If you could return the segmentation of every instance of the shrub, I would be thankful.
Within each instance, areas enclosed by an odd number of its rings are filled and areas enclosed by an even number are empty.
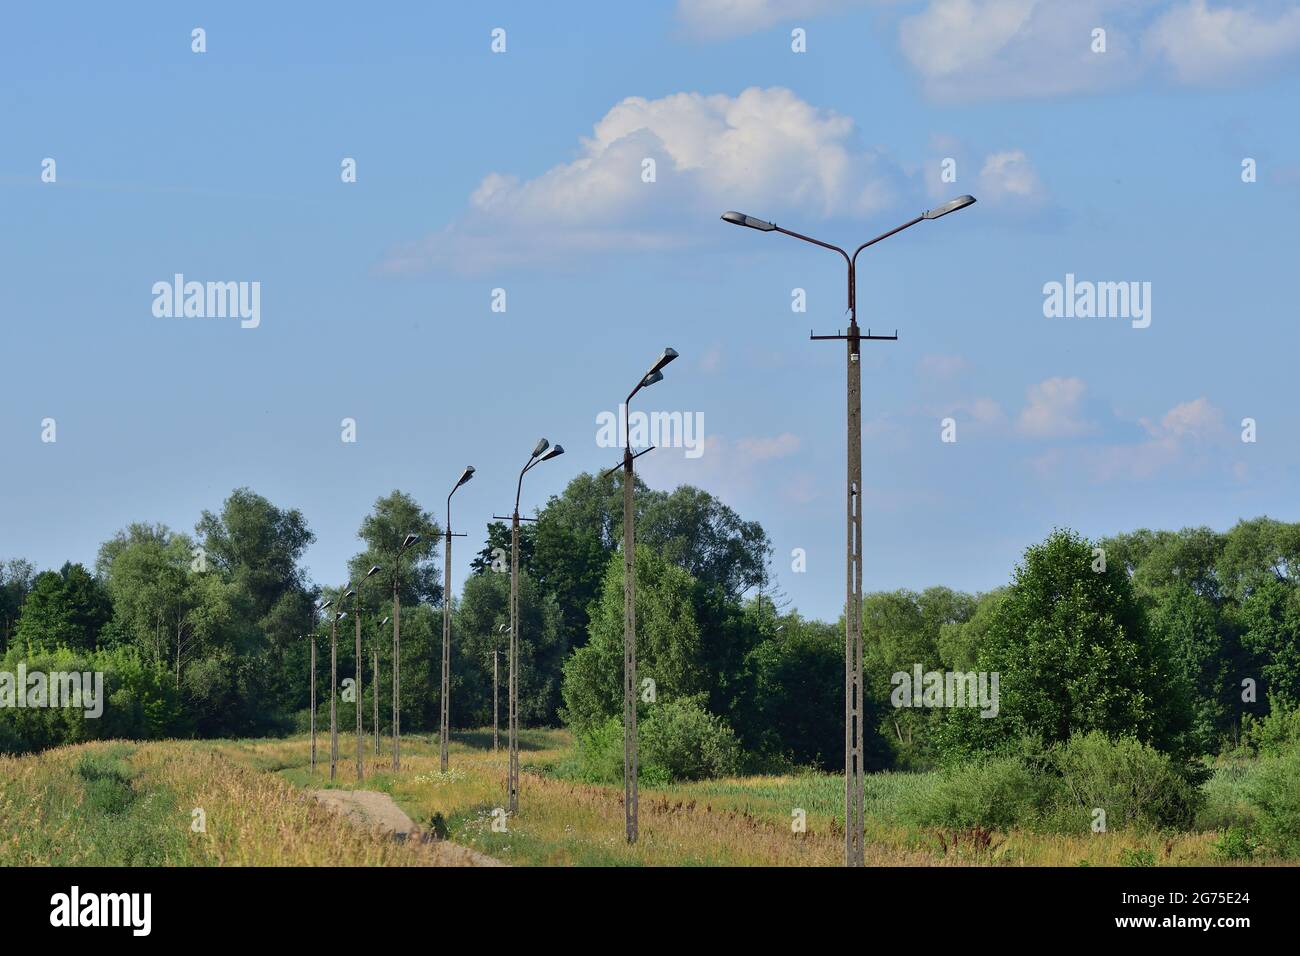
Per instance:
[[[660,701],[640,720],[638,728],[639,758],[639,782],[649,786],[665,786],[674,781],[733,775],[738,771],[741,755],[739,744],[730,727],[692,698]],[[622,717],[611,717],[579,732],[576,738],[576,776],[590,783],[617,784],[623,781],[624,738]]]
[[[1145,849],[1124,847],[1120,852],[1120,865],[1128,867],[1154,867],[1156,863],[1155,852]]]
[[[1007,755],[950,766],[935,786],[915,791],[901,798],[901,815],[910,822],[923,826],[939,826],[954,829],[984,828],[1005,831],[1017,826],[1028,826],[1037,818],[1040,808],[1050,795],[1050,783],[1032,769],[1028,761],[1021,756]]]
[[[1112,740],[1098,731],[1075,736],[1053,748],[1049,756],[1052,767],[1060,778],[1058,793],[1060,818],[1069,821],[1090,822],[1095,808],[1104,809],[1107,829],[1185,827],[1190,824],[1201,801],[1200,792],[1169,756],[1131,737],[1122,737]]]
[[[1262,756],[1279,756],[1300,747],[1300,706],[1288,710],[1278,702],[1270,702],[1274,705],[1264,717],[1257,719],[1247,713],[1243,719],[1243,739],[1249,748]]]
[[[741,757],[740,746],[730,726],[721,718],[707,711],[700,702],[689,697],[657,702],[641,727],[640,742],[642,758],[647,767],[662,770],[669,782],[731,776],[737,774]]]
[[[1222,861],[1240,861],[1249,860],[1253,857],[1256,845],[1246,830],[1240,827],[1233,826],[1228,828],[1213,845],[1213,852],[1216,858]]]
[[[601,784],[615,784],[623,782],[623,724],[620,718],[611,717],[601,722],[594,723],[576,735],[576,775],[584,781]]]
[[[1249,800],[1248,792],[1258,768],[1258,761],[1252,760],[1248,762],[1234,761],[1218,766],[1202,788],[1203,802],[1196,818],[1196,828],[1200,830],[1216,830],[1223,831],[1233,827],[1248,829],[1253,827],[1255,811]]]
[[[29,654],[13,647],[0,660],[0,671],[16,676],[21,662],[28,676],[37,672],[47,675],[56,672],[103,673],[102,712],[99,717],[86,717],[86,707],[0,707],[0,752],[23,753],[95,739],[116,738],[147,739],[179,734],[186,728],[177,694],[165,675],[141,661],[134,649],[118,648],[95,652],[74,652],[63,648]],[[13,687],[15,695],[27,689]]]
[[[1256,811],[1256,827],[1262,842],[1276,854],[1291,857],[1300,856],[1300,750],[1294,750],[1282,756],[1262,761],[1256,774],[1247,789],[1247,796]]]

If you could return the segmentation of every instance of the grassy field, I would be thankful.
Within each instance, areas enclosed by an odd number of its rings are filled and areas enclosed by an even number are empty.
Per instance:
[[[312,774],[306,737],[281,740],[113,742],[66,747],[23,758],[0,758],[0,865],[426,865],[438,863],[437,844],[400,844],[356,827],[318,806],[306,790],[328,786],[328,736],[318,740],[318,767]],[[404,738],[402,771],[392,775],[388,750],[377,758],[367,740],[365,788],[388,793],[416,822],[502,861],[519,865],[838,865],[843,837],[835,816],[842,803],[842,778],[822,774],[718,780],[641,791],[640,841],[633,848],[624,843],[622,789],[576,783],[561,774],[572,747],[565,731],[523,732],[520,813],[506,821],[507,832],[493,831],[493,812],[505,804],[505,751],[491,752],[490,732],[469,732],[453,736],[448,774],[439,773],[436,737]],[[903,789],[930,786],[934,774],[876,774],[867,778],[867,860],[874,865],[1216,865],[1215,830],[1174,834],[1119,832],[1074,836],[1014,831],[985,838],[908,827],[896,814]],[[356,789],[354,737],[341,737],[338,788]],[[1216,806],[1232,806],[1232,777],[1217,781]],[[806,833],[792,832],[792,813],[798,808],[806,813]],[[195,808],[203,809],[204,833],[192,829]]]

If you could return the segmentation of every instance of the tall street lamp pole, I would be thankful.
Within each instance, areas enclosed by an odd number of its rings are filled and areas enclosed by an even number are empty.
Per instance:
[[[356,773],[358,782],[364,779],[363,748],[363,717],[362,634],[362,621],[363,613],[362,598],[359,591],[354,598],[355,634],[355,685],[356,743]],[[364,577],[369,578],[380,570],[379,566],[372,566]]]
[[[392,759],[392,770],[397,773],[400,769],[400,580],[401,558],[404,552],[420,540],[419,534],[407,533],[395,556],[393,584],[393,660],[392,664],[393,680],[392,703],[393,716],[392,721],[393,748]]]
[[[373,721],[375,744],[375,754],[379,755],[381,751],[378,690],[379,682],[378,637],[372,640],[373,667],[372,676]],[[386,626],[392,618],[385,616],[379,624],[380,629]]]
[[[862,606],[861,421],[861,381],[859,355],[861,340],[896,340],[897,336],[862,335],[856,319],[856,258],[864,249],[923,221],[935,219],[975,203],[974,197],[967,195],[952,200],[858,246],[851,255],[838,246],[779,227],[773,223],[733,211],[722,214],[723,221],[765,232],[779,232],[841,254],[847,264],[850,323],[847,335],[810,336],[815,340],[837,339],[847,342],[847,384],[846,591],[845,612],[846,628],[845,657],[845,866],[864,866],[863,747],[863,653],[861,627]]]
[[[336,779],[338,754],[337,713],[337,625],[347,614],[337,609],[331,616],[331,689],[330,712],[331,744],[330,767],[330,780]],[[345,592],[339,599],[339,603],[356,593],[350,589],[350,582],[343,587]],[[326,607],[333,602],[327,602]]]
[[[666,348],[625,400],[623,424],[625,443],[622,467],[623,481],[624,621],[624,738],[625,832],[627,843],[634,844],[638,837],[639,811],[637,712],[636,637],[635,632],[634,459],[654,448],[649,447],[634,455],[630,447],[630,428],[628,422],[631,401],[641,389],[663,380],[662,369],[679,355],[673,348]]]
[[[497,752],[499,748],[499,654],[498,647],[494,643],[493,652],[493,751]],[[501,624],[498,628],[498,644],[500,634],[508,631],[508,625]]]
[[[313,775],[316,767],[316,673],[317,668],[316,651],[316,632],[314,628],[307,636],[311,642],[310,651],[310,768]]]
[[[521,519],[519,508],[523,477],[532,468],[541,462],[550,460],[564,453],[563,447],[558,444],[552,447],[545,437],[537,443],[527,463],[521,471],[518,479],[515,506],[511,517],[512,533],[510,616],[511,616],[508,666],[508,813],[515,814],[518,806],[519,766],[518,747],[518,648],[520,627],[518,586],[519,526]],[[493,516],[499,519],[505,516]]]
[[[445,773],[448,767],[450,663],[451,623],[451,560],[452,534],[450,511],[451,499],[457,489],[474,477],[475,470],[473,466],[467,466],[447,497],[447,519],[445,537],[446,542],[444,561],[445,581],[443,599],[443,635],[440,710],[440,770]]]

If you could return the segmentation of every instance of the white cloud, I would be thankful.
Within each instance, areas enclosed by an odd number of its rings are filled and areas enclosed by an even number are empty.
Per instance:
[[[978,177],[980,200],[992,203],[1013,203],[1023,205],[1036,205],[1045,199],[1045,190],[1031,162],[1022,150],[1009,150],[987,156]]]
[[[1154,423],[1144,417],[1138,421],[1154,438],[1209,440],[1219,438],[1226,433],[1221,411],[1209,403],[1204,396],[1193,401],[1181,403],[1173,408],[1163,416],[1159,423]]]
[[[936,354],[927,354],[919,361],[919,370],[922,376],[930,379],[941,380],[952,379],[969,368],[969,362],[961,356]]]
[[[800,446],[800,439],[794,434],[787,432],[772,437],[739,439],[735,444],[737,464],[745,466],[756,462],[789,456],[797,452]]]
[[[812,106],[787,89],[751,87],[736,95],[680,93],[653,100],[632,96],[618,103],[595,125],[592,136],[581,140],[579,157],[529,179],[493,172],[480,181],[462,217],[431,237],[390,254],[383,270],[402,273],[440,265],[471,272],[527,260],[544,260],[582,252],[614,250],[654,251],[679,246],[703,217],[711,223],[728,207],[772,217],[796,208],[801,218],[869,215],[886,207],[898,193],[902,173],[879,153],[858,148],[856,128],[851,118]],[[643,182],[643,160],[655,160],[655,182]]]
[[[1088,431],[1091,427],[1082,417],[1081,405],[1086,386],[1082,379],[1055,377],[1030,386],[1027,392],[1028,403],[1020,414],[1017,427],[1021,433],[1030,437],[1056,438],[1073,436]]]
[[[1300,9],[1283,0],[1263,0],[1263,4],[1220,3],[1212,7],[1207,0],[1034,0],[932,0],[920,12],[899,21],[900,50],[920,76],[928,94],[938,99],[961,100],[1003,96],[1040,97],[1118,88],[1167,65],[1180,83],[1201,84],[1228,79],[1300,52]],[[1093,52],[1093,32],[1097,27],[1106,30],[1106,52]]]
[[[1031,463],[1041,476],[1055,475],[1065,470],[1089,475],[1096,482],[1120,480],[1148,480],[1175,469],[1187,472],[1219,459],[1219,451],[1229,437],[1221,411],[1202,397],[1173,407],[1156,422],[1142,417],[1137,422],[1147,434],[1141,441],[1108,444],[1074,449],[1053,449]],[[1231,472],[1240,480],[1240,472],[1234,465]]]
[[[802,445],[798,435],[786,432],[771,436],[759,436],[735,439],[716,434],[705,436],[701,457],[692,459],[675,449],[661,449],[638,460],[638,473],[653,487],[668,488],[687,482],[730,500],[750,494],[757,486],[760,480],[767,482],[770,476],[787,472],[790,466],[771,464],[795,454]]]
[[[996,96],[1047,96],[1104,88],[1118,84],[1133,74],[1132,49],[1124,28],[1151,0],[933,0],[923,10],[899,22],[899,43],[904,56],[920,75],[928,95],[942,100],[965,100]],[[1107,53],[1094,53],[1091,48],[1093,28],[1107,27]]]
[[[1154,55],[1165,59],[1182,82],[1197,84],[1221,80],[1256,69],[1282,57],[1300,52],[1300,10],[1292,2],[1280,9],[1274,4],[1275,15],[1260,14],[1258,8],[1226,6],[1210,7],[1205,0],[1190,0],[1166,12],[1153,23],[1144,39],[1145,46]]]
[[[717,38],[742,35],[765,29],[783,21],[835,12],[865,4],[865,0],[678,0],[677,15],[695,35],[707,38]]]

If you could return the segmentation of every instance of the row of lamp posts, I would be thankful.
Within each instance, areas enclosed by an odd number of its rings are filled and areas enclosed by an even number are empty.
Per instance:
[[[626,837],[630,844],[637,840],[638,799],[637,795],[636,656],[635,638],[634,481],[633,460],[651,449],[632,454],[628,427],[624,424],[624,453],[622,465],[624,506],[625,676],[624,682],[625,796]],[[523,478],[533,467],[564,454],[564,448],[541,438],[518,477],[514,508],[511,516],[510,625],[498,628],[508,634],[507,670],[508,804],[511,815],[518,810],[519,770],[518,688],[519,666],[519,522],[533,520],[519,515]],[[361,621],[360,598],[349,582],[338,599],[327,599],[317,609],[330,612],[331,658],[331,692],[330,707],[331,745],[330,780],[336,779],[338,750],[336,706],[337,694],[337,623],[348,615],[340,605],[351,597],[356,624],[357,778],[363,779],[362,726]],[[475,476],[474,466],[467,466],[447,497],[444,564],[443,638],[441,671],[440,728],[440,767],[444,773],[448,766],[451,618],[451,547],[453,535],[451,520],[451,499],[455,491]],[[400,770],[400,558],[420,537],[413,533],[407,535],[396,553],[393,582],[393,771]],[[637,392],[664,379],[662,369],[679,355],[674,349],[666,348],[623,403],[624,416]],[[311,768],[316,766],[316,645],[314,632],[311,636]],[[497,748],[497,665],[494,651],[493,748]],[[374,694],[375,753],[379,754],[378,694]],[[372,677],[378,678],[378,651],[375,647]],[[367,578],[381,570],[376,565],[367,572]]]
[[[851,254],[840,247],[739,212],[729,211],[720,217],[726,222],[764,232],[778,232],[838,253],[847,265],[848,333],[810,337],[816,340],[832,339],[846,341],[846,437],[847,453],[846,510],[845,689],[845,865],[864,865],[863,826],[864,742],[862,613],[861,404],[860,343],[865,340],[897,340],[897,335],[862,334],[856,315],[856,259],[863,250],[923,221],[935,220],[977,202],[974,197],[964,194],[858,246]],[[633,454],[626,424],[622,466],[624,509],[624,795],[626,840],[633,844],[638,838],[638,776],[635,604],[634,459],[652,448]],[[508,666],[508,779],[509,813],[518,812],[518,646],[520,630],[518,596],[519,521],[519,503],[524,475],[532,468],[563,453],[563,448],[542,438],[519,475],[511,528],[511,579]],[[441,768],[447,770],[450,619],[451,494],[474,475],[474,468],[467,468],[447,498],[441,718]],[[399,769],[398,669],[400,601],[395,573],[393,616],[394,629],[393,770]],[[662,369],[679,354],[667,348],[624,401],[623,414],[639,391],[663,379]],[[315,763],[315,646],[312,642],[312,767]],[[337,757],[333,693],[331,697],[331,779]],[[344,614],[336,612],[331,621],[331,668],[334,672],[334,625]],[[494,654],[494,750],[496,745],[496,698]],[[360,776],[360,719],[358,715],[358,772]],[[419,538],[409,534],[402,550]],[[358,662],[360,651],[360,623],[357,619]],[[355,593],[345,587],[344,599]]]

